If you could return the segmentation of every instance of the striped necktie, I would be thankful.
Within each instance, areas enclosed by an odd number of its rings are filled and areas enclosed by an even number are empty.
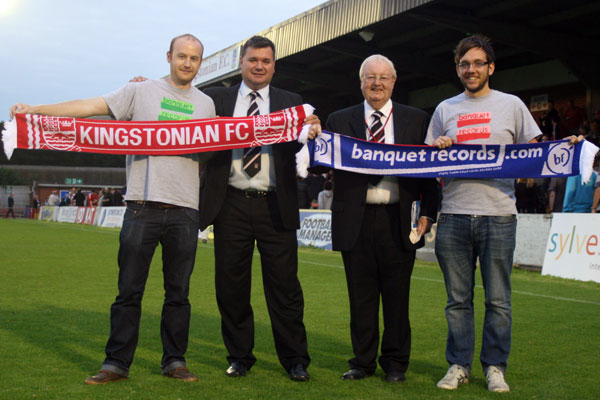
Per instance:
[[[373,122],[369,128],[370,134],[369,140],[379,143],[385,143],[385,137],[384,126],[381,120],[383,114],[378,110],[372,113]],[[379,175],[371,175],[368,182],[375,186],[382,180],[383,176]]]
[[[370,131],[371,137],[368,139],[379,143],[385,142],[384,127],[381,118],[384,114],[379,111],[375,111],[372,115],[373,121],[370,127]]]
[[[257,146],[258,147],[252,147],[245,149],[243,156],[242,162],[243,166],[243,170],[247,173],[249,177],[253,177],[260,171],[261,167],[260,163],[261,147]],[[250,104],[247,112],[247,116],[252,116],[260,114],[257,102],[257,97],[261,96],[254,91],[249,94],[250,98]]]

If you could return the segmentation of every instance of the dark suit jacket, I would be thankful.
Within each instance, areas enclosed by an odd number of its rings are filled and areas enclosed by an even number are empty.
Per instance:
[[[350,250],[354,245],[358,237],[364,213],[369,175],[336,170],[334,177],[334,196],[332,204],[332,234],[333,250],[342,251]],[[398,178],[400,217],[398,223],[401,231],[402,245],[406,251],[414,250],[424,245],[423,237],[417,244],[412,244],[409,239],[412,201],[421,200],[421,215],[436,219],[438,198],[437,193],[438,188],[437,181],[432,179]],[[411,144],[420,145],[424,144],[428,122],[428,114],[418,109],[393,102],[393,123],[395,144]],[[365,134],[364,103],[332,113],[327,120],[326,129],[333,132],[362,139],[366,138]]]
[[[294,230],[299,228],[299,218],[297,194],[295,154],[301,146],[297,141],[272,145],[276,180],[276,194],[278,209],[284,229]],[[232,152],[229,150],[216,153],[203,167],[200,186],[200,228],[204,229],[213,223],[219,212],[226,195],[232,159]],[[227,88],[223,87],[207,89],[203,92],[214,100],[217,116],[232,116],[234,111],[239,88],[239,84],[234,87]],[[271,113],[282,109],[299,105],[303,103],[300,95],[270,86],[269,96]]]

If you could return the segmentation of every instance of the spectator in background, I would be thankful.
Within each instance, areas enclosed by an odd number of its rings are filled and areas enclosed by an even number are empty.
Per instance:
[[[600,203],[600,180],[598,179],[597,178],[595,185],[593,200],[591,213],[597,213],[598,211],[598,207]]]
[[[552,177],[548,189],[548,210],[550,213],[555,212],[562,212],[563,203],[565,194],[565,190],[567,178],[565,177]]]
[[[312,203],[318,199],[318,196],[323,187],[323,185],[325,178],[320,174],[309,173],[305,180],[308,186],[308,194],[310,203]]]
[[[59,199],[56,190],[52,191],[47,201],[48,206],[57,206],[59,203]]]
[[[554,106],[554,100],[548,100],[548,111],[541,117],[540,122],[540,128],[544,134],[551,138],[550,140],[555,140],[556,138],[553,133],[553,126],[552,121],[555,120],[557,124],[560,122],[560,118],[558,112]]]
[[[95,190],[90,190],[92,191],[88,192],[87,199],[87,206],[90,207],[94,207],[98,206],[99,199],[99,195],[97,191]]]
[[[14,211],[13,209],[14,205],[14,201],[13,192],[10,192],[7,202],[8,209],[5,215],[5,218],[8,218],[8,215],[11,214],[14,219],[15,217]]]
[[[299,209],[310,209],[311,205],[312,199],[309,192],[309,186],[303,177],[297,176],[296,181],[297,179],[297,189],[298,205]]]
[[[551,140],[557,140],[561,139],[565,136],[564,129],[561,129],[560,120],[558,116],[553,116],[551,119],[551,130],[549,134]]]
[[[515,186],[516,206],[519,213],[536,213],[537,209],[538,201],[538,187],[535,182],[533,178],[519,178],[516,182]]]
[[[564,114],[565,124],[569,135],[576,134],[579,127],[586,118],[585,111],[581,108],[576,106],[573,98],[569,102],[569,106]]]
[[[587,140],[593,143],[598,146],[600,146],[600,120],[596,119],[592,120],[589,127],[590,129],[584,133],[579,133],[584,135],[586,140]]]
[[[333,185],[331,181],[325,181],[324,185],[324,189],[318,195],[318,208],[323,209],[330,210],[332,202],[333,196]]]
[[[85,204],[86,197],[84,193],[83,194],[81,189],[77,189],[77,191],[74,196],[73,198],[74,202],[74,205],[78,207],[83,207]]]
[[[568,212],[577,213],[591,213],[593,204],[595,187],[597,176],[596,172],[592,172],[592,176],[586,184],[582,184],[581,175],[571,176],[567,178],[563,207],[562,211],[566,213]]]
[[[100,201],[99,200],[99,205],[102,207],[108,207],[113,205],[113,201],[112,196],[110,189],[111,188],[105,187],[102,191],[102,197]]]
[[[40,207],[40,203],[39,198],[37,195],[34,195],[33,202],[33,207],[34,209],[38,209]]]
[[[112,203],[111,201],[112,206],[116,206],[118,207],[123,206],[123,196],[120,190],[118,189],[113,188],[111,194]]]

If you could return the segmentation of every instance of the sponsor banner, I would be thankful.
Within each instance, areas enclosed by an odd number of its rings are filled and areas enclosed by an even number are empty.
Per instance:
[[[39,216],[39,220],[42,221],[55,221],[57,220],[58,212],[59,207],[55,206],[42,206],[40,210]]]
[[[549,275],[586,281],[594,281],[600,283],[600,215],[595,214],[575,213],[554,213],[545,253],[542,275]]]
[[[59,207],[58,210],[58,214],[57,221],[60,222],[71,223],[75,223],[77,214],[78,207],[65,206],[63,207]]]
[[[517,215],[516,243],[513,260],[513,264],[542,267],[544,261],[547,242],[552,223],[552,214],[528,214],[525,213]]]
[[[121,228],[123,220],[124,215],[127,207],[102,207],[99,212],[99,216],[97,220],[97,225],[99,226],[113,228]]]
[[[77,207],[76,217],[75,219],[75,223],[80,224],[81,224],[84,222],[86,210],[85,207]]]
[[[86,207],[85,210],[85,215],[83,223],[85,224],[92,225],[94,224],[94,219],[96,212],[96,207]]]
[[[310,246],[316,247],[324,249],[332,250],[331,233],[331,210],[300,210],[300,228],[297,232],[298,245],[307,247]]]

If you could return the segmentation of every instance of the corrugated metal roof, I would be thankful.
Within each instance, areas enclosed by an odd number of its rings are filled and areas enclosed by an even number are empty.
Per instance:
[[[270,38],[275,44],[277,51],[277,60],[315,46],[385,19],[430,2],[433,0],[332,0],[263,31],[257,34]]]
[[[269,38],[276,46],[276,59],[280,59],[307,49],[357,30],[419,6],[429,3],[434,0],[331,0],[256,34]],[[207,59],[231,49],[241,46],[249,38],[245,39],[207,57]],[[237,73],[240,69],[225,74],[217,78],[202,82],[205,84]]]

